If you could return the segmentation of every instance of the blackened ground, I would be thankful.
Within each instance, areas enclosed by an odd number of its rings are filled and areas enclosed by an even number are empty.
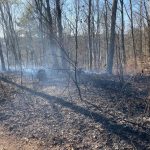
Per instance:
[[[108,79],[104,77],[98,78],[92,77],[92,82],[98,84],[98,86],[94,84],[81,84],[81,89],[83,101],[79,100],[78,92],[71,82],[67,87],[53,86],[52,85],[39,87],[36,91],[30,88],[24,87],[5,78],[1,78],[1,80],[6,86],[13,87],[10,90],[14,96],[0,102],[0,125],[8,129],[14,135],[21,138],[34,139],[40,141],[40,149],[80,149],[90,150],[109,149],[140,149],[138,150],[150,149],[150,122],[149,118],[150,113],[148,108],[149,104],[149,93],[144,91],[149,90],[148,82],[144,83],[139,83],[134,80],[134,78],[129,78],[128,82],[123,85],[119,83],[115,76]]]

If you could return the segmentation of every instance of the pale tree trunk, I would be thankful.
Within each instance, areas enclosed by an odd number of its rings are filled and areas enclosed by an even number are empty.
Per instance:
[[[100,48],[101,44],[100,33],[100,11],[99,4],[99,0],[95,1],[97,2],[97,28],[96,37],[97,47],[96,45],[97,52],[97,56],[98,54],[97,59],[97,69],[100,69],[100,59],[101,51],[100,53],[101,47]]]
[[[77,71],[78,65],[78,30],[79,16],[79,8],[80,8],[79,4],[79,0],[75,0],[75,5],[76,9],[75,7],[76,15],[75,30],[75,51],[76,49],[75,56],[75,69],[74,67],[75,71],[75,81],[74,82],[77,88],[80,99],[82,100],[82,97],[80,88],[78,84],[78,80],[77,73],[78,69]]]
[[[89,49],[89,68],[92,69],[92,60],[93,62],[92,55],[92,40],[91,36],[92,38],[91,31],[91,20],[92,6],[92,0],[89,0],[88,7],[89,7],[88,12],[88,35]]]
[[[106,61],[107,63],[108,49],[109,45],[109,41],[108,28],[108,11],[107,4],[107,0],[105,0],[105,11],[104,15],[105,27],[105,33],[106,47]]]
[[[117,6],[118,0],[113,0],[112,10],[111,23],[111,29],[110,38],[110,42],[108,52],[107,67],[107,72],[110,74],[112,74],[113,62],[114,56],[115,42],[115,32],[116,20]]]
[[[118,35],[116,39],[117,41],[117,45],[116,46],[118,50],[118,58],[116,59],[118,59],[119,73],[120,80],[123,84],[124,81],[124,77],[123,79],[124,76],[123,71],[123,66],[121,54],[120,40],[119,36],[120,34],[118,31]]]
[[[150,58],[150,18],[147,6],[145,0],[144,0],[144,4],[146,15],[147,20],[146,18],[147,22],[148,28],[148,34],[147,32],[148,36],[148,53]]]
[[[130,0],[130,11],[131,15],[130,13],[131,17],[130,19],[131,23],[131,33],[132,31],[131,35],[132,33],[132,37],[133,51],[135,64],[135,70],[137,67],[137,61],[136,48],[135,42],[134,31],[133,18],[133,10],[132,1]]]
[[[4,25],[4,23],[2,23],[2,27],[4,36],[4,39],[6,47],[6,51],[7,65],[7,69],[10,70],[9,65],[10,67],[9,58],[9,50],[10,52],[9,44],[7,36]]]
[[[4,5],[3,3],[1,4],[0,5],[0,10],[2,21],[2,22],[4,25],[4,26],[6,33],[5,32],[6,36],[6,37],[8,41],[8,43],[7,43],[15,58],[15,62],[18,63],[19,61],[18,55],[16,51],[16,43],[15,38],[13,33],[12,18],[9,11],[10,11],[7,6],[7,9],[4,2]],[[6,13],[4,13],[4,8],[5,10]]]
[[[2,45],[0,41],[0,56],[2,69],[4,71],[6,71],[5,63],[2,49]]]
[[[144,30],[143,31],[144,41],[143,39],[144,43],[143,45],[144,51],[144,57],[146,60],[147,56],[147,42],[146,44],[147,40],[147,36],[146,27],[147,27],[143,19],[143,24]]]
[[[6,5],[6,9],[8,16],[9,21],[9,25],[11,36],[10,35],[11,39],[11,43],[13,47],[13,51],[15,52],[17,56],[15,57],[17,57],[17,61],[16,62],[18,66],[19,64],[21,71],[22,69],[22,62],[20,47],[19,49],[18,37],[16,33],[13,20],[12,15],[12,14],[9,3],[7,2],[4,4]]]
[[[97,59],[96,54],[97,56],[96,51],[96,43],[95,30],[95,25],[94,14],[95,16],[94,11],[94,2],[93,0],[92,11],[92,26],[91,30],[92,34],[92,43],[93,57],[93,68],[96,69],[96,63]]]
[[[77,82],[77,75],[78,61],[78,29],[79,15],[79,0],[76,0],[75,4],[76,6],[75,10],[76,8],[76,16],[75,29],[75,78]]]
[[[143,40],[142,35],[143,37],[142,30],[142,26],[143,24],[142,20],[143,16],[142,18],[143,15],[142,11],[143,13],[143,2],[142,1],[144,0],[140,0],[140,48],[139,46],[140,54],[140,58],[142,61],[143,55],[142,57],[143,52],[142,47],[143,47],[142,42],[143,44]]]

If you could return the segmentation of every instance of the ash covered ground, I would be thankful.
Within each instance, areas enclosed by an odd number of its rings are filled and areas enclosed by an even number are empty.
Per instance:
[[[34,140],[35,149],[43,150],[47,149],[54,150],[93,150],[132,149],[150,149],[150,130],[149,87],[150,77],[138,75],[132,77],[126,76],[126,82],[121,86],[116,76],[111,76],[90,74],[86,76],[82,75],[84,82],[79,82],[82,98],[79,97],[79,92],[71,79],[58,76],[58,78],[53,78],[54,76],[48,76],[48,82],[40,82],[32,76],[22,76],[22,85],[20,85],[20,74],[14,74],[13,72],[11,76],[9,72],[9,77],[5,74],[1,79],[0,117],[0,126],[11,136],[15,136],[20,141],[24,141],[21,143],[28,144]],[[6,144],[1,143],[4,149],[9,149]]]

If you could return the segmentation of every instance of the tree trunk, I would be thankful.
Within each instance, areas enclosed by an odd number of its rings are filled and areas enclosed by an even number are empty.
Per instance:
[[[101,47],[101,40],[100,36],[101,38],[100,31],[100,11],[99,4],[99,0],[96,1],[97,7],[97,27],[96,38],[96,42],[97,56],[97,69],[100,69],[100,61],[101,49],[100,45]]]
[[[0,41],[0,54],[1,62],[2,70],[5,71],[6,71],[5,63],[2,49],[2,45]]]
[[[92,38],[91,31],[91,18],[92,4],[92,0],[89,0],[89,4],[87,5],[89,5],[88,16],[88,33],[89,47],[89,66],[91,70],[92,68],[92,60],[93,62],[92,55],[92,40],[91,36]]]
[[[111,27],[110,42],[108,52],[107,67],[107,72],[110,74],[112,74],[113,61],[114,57],[115,40],[115,32],[116,20],[117,6],[118,0],[113,0],[112,10],[111,23]]]
[[[65,50],[63,44],[63,35],[62,20],[62,12],[60,4],[60,0],[56,0],[56,6],[57,20],[57,24],[58,32],[59,38],[58,36],[59,40],[59,43],[61,47],[60,46],[61,54],[61,66],[64,67],[64,66],[67,67],[67,62],[66,64],[67,60],[65,59],[67,59],[65,54]]]
[[[137,67],[137,61],[136,48],[135,41],[134,32],[133,19],[133,14],[132,1],[130,0],[130,5],[131,17],[130,22],[131,20],[131,28],[132,36],[133,50],[134,56],[135,66],[135,70]]]
[[[109,42],[108,29],[108,11],[107,4],[107,0],[105,0],[105,11],[104,15],[105,27],[105,32],[106,46],[106,60],[105,64],[107,62],[107,58],[108,52]]]
[[[8,3],[6,3],[2,5],[1,3],[0,6],[0,10],[2,21],[2,22],[4,25],[6,37],[8,41],[7,45],[8,44],[10,45],[8,45],[13,54],[15,58],[15,62],[18,63],[19,61],[18,55],[16,49],[16,43],[15,38],[16,38],[13,32],[14,30],[12,22],[12,17],[10,13],[10,8],[9,10],[8,4],[6,9],[6,6],[5,9],[6,12],[5,13],[3,7],[5,7],[3,6]]]
[[[120,0],[121,6],[121,22],[122,26],[121,31],[121,46],[123,54],[123,62],[125,66],[126,64],[126,54],[125,50],[124,37],[124,12],[123,8],[124,0]]]
[[[53,22],[51,12],[50,5],[50,1],[48,0],[46,0],[46,9],[48,20],[48,22],[49,36],[50,41],[49,45],[50,43],[50,48],[52,53],[52,57],[51,57],[53,60],[53,64],[54,62],[53,66],[57,68],[58,67],[59,69],[58,65],[59,66],[57,55],[56,48],[56,43],[53,30]]]
[[[148,10],[145,0],[144,0],[144,4],[146,15],[147,20],[146,18],[147,21],[148,29],[148,53],[150,58],[150,19]]]
[[[142,46],[143,48],[143,43],[142,45],[143,41],[142,35],[143,37],[142,29],[143,21],[142,23],[143,16],[142,18],[143,14],[142,11],[143,13],[143,2],[142,1],[144,0],[140,0],[140,32],[139,30],[140,34],[139,37],[140,35],[140,48],[139,46],[140,57],[141,61],[143,57],[142,55],[143,53]]]

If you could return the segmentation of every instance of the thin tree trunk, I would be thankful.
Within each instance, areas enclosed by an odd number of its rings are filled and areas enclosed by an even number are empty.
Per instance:
[[[89,66],[91,70],[92,68],[92,63],[93,59],[92,58],[92,40],[91,35],[92,37],[91,32],[91,18],[92,4],[92,0],[89,0],[88,8],[89,6],[88,15],[88,33],[89,47]]]
[[[97,59],[98,57],[97,62],[97,68],[100,69],[100,47],[101,43],[100,34],[100,11],[99,4],[99,0],[95,1],[97,2],[97,31],[96,35],[97,45],[96,49],[97,47],[97,56],[98,54]]]
[[[13,31],[12,28],[12,24],[11,19],[12,19],[10,14],[9,11],[11,11],[7,8],[6,12],[8,13],[4,13],[4,11],[2,7],[5,7],[1,5],[3,4],[0,4],[0,9],[2,20],[4,24],[7,38],[9,42],[8,41],[9,47],[11,50],[15,58],[15,60],[18,64],[19,60],[16,50],[15,45],[14,36],[12,32]],[[7,15],[9,16],[6,16]],[[9,18],[6,18],[7,17]]]
[[[2,45],[0,41],[0,54],[1,62],[2,70],[5,71],[6,71],[5,63],[2,49]]]
[[[148,52],[150,58],[150,19],[147,6],[145,0],[144,0],[144,4],[146,15],[148,28]]]
[[[106,63],[107,61],[108,57],[107,59],[108,54],[109,42],[108,29],[108,11],[107,4],[107,0],[105,0],[105,13],[104,17],[105,25],[105,29],[106,43]]]
[[[133,50],[134,55],[135,67],[136,70],[137,66],[137,61],[136,48],[135,42],[134,31],[133,18],[133,12],[132,1],[130,0],[130,5],[131,17],[130,22],[131,20],[131,30],[132,34],[131,32],[132,36]]]
[[[78,64],[78,29],[79,15],[79,0],[75,0],[76,6],[76,18],[75,33],[75,51],[76,49],[75,56],[75,81],[74,81],[77,88],[80,99],[82,100],[82,97],[80,88],[78,84],[77,72]]]
[[[116,41],[117,39],[117,46],[118,52],[118,56],[119,62],[118,60],[119,64],[118,63],[119,66],[119,74],[120,80],[123,84],[124,80],[123,67],[121,55],[121,51],[120,42],[119,34],[120,35],[118,31],[118,35]]]
[[[143,51],[142,49],[143,45],[142,46],[143,40],[142,35],[143,37],[142,31],[142,27],[143,23],[142,20],[143,16],[142,18],[143,14],[142,11],[143,13],[143,2],[142,1],[144,0],[140,0],[140,48],[139,46],[140,52],[140,57],[141,61],[143,57],[142,55]]]

